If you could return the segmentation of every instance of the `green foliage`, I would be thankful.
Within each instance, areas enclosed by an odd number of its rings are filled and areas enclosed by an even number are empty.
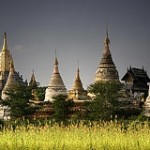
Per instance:
[[[13,90],[7,91],[7,95],[10,97],[6,100],[4,100],[2,101],[2,105],[10,107],[10,114],[12,118],[22,118],[26,116],[30,115],[34,112],[35,108],[31,107],[29,103],[29,100],[31,96],[31,88],[26,86],[20,85],[16,85]]]
[[[119,104],[118,99],[119,93],[120,87],[121,89],[121,84],[117,82],[97,82],[93,84],[91,84],[88,88],[88,92],[94,95],[94,98],[92,102],[86,102],[85,105],[85,109],[89,112],[86,117],[89,119],[95,120],[102,119],[108,119],[113,115]]]
[[[53,105],[52,106],[54,110],[54,112],[53,116],[57,122],[66,121],[67,118],[68,120],[70,113],[71,115],[71,108],[73,107],[74,103],[72,100],[67,100],[67,96],[61,95],[57,95],[59,96],[54,97]]]
[[[46,87],[37,87],[36,90],[37,95],[39,99],[39,100],[43,101],[45,97],[45,93]]]

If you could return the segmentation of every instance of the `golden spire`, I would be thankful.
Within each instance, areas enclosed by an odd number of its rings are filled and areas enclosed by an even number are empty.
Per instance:
[[[8,50],[7,39],[7,33],[5,31],[4,36],[4,40],[2,50],[5,51],[3,50]]]
[[[78,61],[78,64],[76,76],[73,86],[73,88],[71,89],[76,90],[83,90],[82,82],[81,81],[80,76],[79,63]]]
[[[80,73],[79,66],[79,61],[77,61],[77,69],[76,80],[80,80],[80,76],[79,71]]]

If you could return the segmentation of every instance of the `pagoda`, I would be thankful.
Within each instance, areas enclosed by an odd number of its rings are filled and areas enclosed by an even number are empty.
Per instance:
[[[34,75],[34,70],[33,70],[29,84],[29,87],[31,87],[31,100],[38,101],[39,101],[39,99],[37,93],[37,89],[38,83],[36,82],[35,73]]]
[[[4,38],[2,50],[0,53],[0,90],[2,90],[7,80],[9,74],[10,66],[10,62],[14,62],[13,61],[12,57],[8,48],[7,40],[7,36],[6,31],[4,34]]]
[[[110,41],[108,35],[108,28],[106,31],[106,37],[104,41],[104,48],[101,60],[98,68],[96,72],[95,81],[95,82],[100,81],[104,82],[108,81],[112,82],[110,81],[119,81],[119,77],[118,72],[112,58],[111,53],[109,47]]]
[[[51,101],[51,103],[54,99],[53,98],[58,95],[62,94],[63,95],[67,95],[67,90],[60,75],[58,67],[58,61],[56,56],[55,54],[55,59],[53,71],[50,81],[45,93],[45,100],[43,101]]]
[[[74,81],[72,89],[68,91],[68,98],[74,100],[87,100],[88,99],[87,92],[88,91],[84,90],[80,77],[80,73],[79,66],[76,73],[75,81]]]
[[[4,87],[7,81],[9,74],[9,73],[12,68],[10,68],[10,66],[12,67],[11,65],[15,64],[14,63],[13,59],[8,48],[7,35],[5,31],[4,36],[4,40],[2,50],[0,53],[0,90],[1,92]],[[27,85],[27,84],[26,80],[24,83],[22,76],[20,76],[19,72],[16,72],[14,68],[15,79],[16,81],[25,85]]]
[[[33,70],[29,84],[29,85],[32,89],[37,88],[37,84],[34,72],[34,70]]]
[[[9,98],[8,94],[6,94],[10,91],[13,91],[15,86],[19,85],[20,84],[22,83],[17,80],[17,74],[16,76],[14,65],[12,60],[10,63],[10,69],[7,81],[2,91],[2,96],[1,96],[3,100],[5,100]]]

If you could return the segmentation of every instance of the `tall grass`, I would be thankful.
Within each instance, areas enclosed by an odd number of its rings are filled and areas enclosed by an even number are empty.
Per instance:
[[[88,124],[83,122],[72,124],[65,126],[62,124],[50,124],[46,123],[45,125],[36,126],[32,124],[24,126],[25,125],[17,126],[15,131],[13,127],[11,128],[4,128],[0,133],[0,150],[150,150],[150,130],[148,122],[139,123],[133,122],[126,125],[122,123],[117,122],[113,122],[95,122],[93,123],[89,122]]]

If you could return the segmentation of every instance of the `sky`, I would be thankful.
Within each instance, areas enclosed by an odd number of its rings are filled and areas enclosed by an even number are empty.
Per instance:
[[[53,68],[55,49],[57,50],[57,55],[59,63],[59,70],[62,78],[68,90],[71,88],[75,79],[78,61],[79,61],[80,75],[84,88],[85,88],[94,81],[96,71],[99,65],[101,59],[104,46],[104,41],[106,33],[106,23],[107,21],[110,41],[110,48],[113,60],[119,73],[120,80],[130,66],[140,68],[144,67],[144,68],[150,76],[150,0],[0,0],[0,46],[2,49],[3,41],[3,33],[7,31],[8,37],[8,46],[14,60],[15,68],[22,75],[24,79],[30,80],[32,72],[34,69],[36,79],[40,84],[42,86],[48,86]]]

